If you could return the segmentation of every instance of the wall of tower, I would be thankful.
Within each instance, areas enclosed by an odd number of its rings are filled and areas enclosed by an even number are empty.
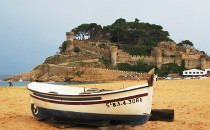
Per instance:
[[[203,71],[206,67],[206,57],[204,56],[202,56],[200,60],[201,64],[201,68]]]
[[[207,60],[206,63],[206,68],[204,69],[209,69],[210,67],[210,60]]]
[[[110,48],[111,52],[111,63],[115,66],[117,63],[117,49],[119,49],[115,46],[113,46]]]
[[[161,51],[157,50],[156,54],[155,55],[156,66],[160,69],[162,65],[162,55]]]
[[[66,32],[66,51],[70,51],[74,49],[74,32]]]

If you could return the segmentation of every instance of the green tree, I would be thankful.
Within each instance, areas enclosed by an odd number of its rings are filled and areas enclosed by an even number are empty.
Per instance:
[[[185,60],[183,60],[182,59],[180,68],[179,72],[180,76],[182,74],[184,70],[186,70],[185,64]]]
[[[93,41],[102,34],[103,36],[103,40],[109,40],[113,42],[131,44],[136,44],[139,46],[155,46],[157,42],[164,41],[173,41],[169,38],[169,34],[167,31],[163,31],[163,27],[159,25],[151,24],[142,22],[141,23],[139,19],[135,18],[135,20],[130,22],[128,22],[124,19],[122,18],[118,18],[113,24],[102,27],[102,26],[95,23],[86,24],[82,24],[71,30],[75,33],[75,37],[82,39],[86,36],[87,36]]]
[[[61,53],[65,51],[66,49],[66,41],[64,41],[59,48],[60,52]]]
[[[144,47],[146,46],[140,47],[133,45],[128,45],[120,47],[120,48],[126,52],[127,52],[132,55],[136,55],[149,56],[151,55],[151,50],[154,48],[152,46]]]
[[[111,30],[111,26],[109,24],[108,26],[104,26],[101,31],[101,35],[102,34],[104,39],[109,39],[110,34]]]
[[[135,17],[135,21],[133,21],[139,23],[140,20],[136,18]]]
[[[97,25],[96,23],[90,23],[88,29],[87,33],[88,32],[90,36],[90,39],[94,40],[95,38],[99,33],[102,29],[101,25]]]
[[[114,23],[114,25],[115,25],[125,28],[126,26],[126,20],[122,18],[117,19]]]
[[[179,43],[177,44],[180,46],[188,47],[186,46],[190,47],[193,47],[194,45],[191,41],[187,40],[184,40]]]
[[[121,27],[117,25],[112,25],[111,36],[112,34],[112,39],[111,40],[115,42],[119,42],[118,43],[120,42],[120,37],[124,36],[123,35],[123,30],[125,30]]]
[[[132,65],[131,65],[127,63],[118,63],[116,67],[118,70],[129,71],[133,70],[132,69]]]
[[[158,75],[162,77],[164,77],[168,75],[170,73],[177,73],[182,74],[183,70],[185,69],[184,64],[185,64],[184,61],[184,59],[181,64],[181,66],[178,66],[178,65],[174,63],[170,63],[164,64],[162,65],[160,70],[158,71]]]
[[[184,68],[185,70],[185,60],[182,60],[181,63],[181,68]]]
[[[82,24],[77,27],[71,30],[71,32],[72,30],[75,34],[74,33],[75,37],[79,37],[81,41],[82,40],[85,40],[85,36],[89,36],[90,35],[89,32],[89,24]]]
[[[144,62],[144,58],[142,58],[138,60],[137,63],[138,66],[143,66]]]
[[[143,64],[144,58],[141,59],[140,58],[138,62],[137,60],[137,64],[132,66],[133,65],[131,65],[127,63],[119,63],[117,64],[117,68],[118,70],[129,71],[144,72],[149,72],[150,69],[151,71],[152,67],[153,69],[154,67],[157,72],[156,73],[159,71],[157,67],[158,66],[152,65],[148,65],[144,63]]]

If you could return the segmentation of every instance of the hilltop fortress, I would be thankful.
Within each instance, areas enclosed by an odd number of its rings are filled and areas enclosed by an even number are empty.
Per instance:
[[[207,68],[210,68],[210,58],[209,56],[198,51],[192,48],[179,46],[174,42],[166,42],[164,41],[157,43],[157,47],[152,50],[151,52],[151,56],[149,56],[131,55],[117,48],[117,46],[112,46],[115,44],[111,43],[106,43],[106,45],[103,49],[98,46],[102,43],[97,43],[74,40],[74,33],[72,32],[67,32],[66,35],[66,39],[67,43],[66,48],[66,52],[73,52],[74,47],[76,46],[83,50],[84,50],[110,61],[114,66],[118,63],[123,63],[136,64],[136,63],[139,59],[144,58],[144,63],[151,65],[156,65],[160,69],[163,64],[170,63],[175,63],[180,66],[182,60],[185,60],[185,66],[187,69],[196,68],[200,68],[203,70]]]
[[[115,70],[115,66],[119,63],[128,63],[132,65],[136,64],[139,59],[144,58],[144,63],[151,65],[156,65],[159,69],[163,64],[170,63],[175,63],[181,65],[182,60],[185,60],[185,67],[189,69],[194,68],[198,68],[205,69],[210,68],[210,57],[194,49],[187,47],[182,47],[173,42],[165,42],[165,41],[157,43],[157,47],[151,51],[151,56],[130,55],[122,50],[118,49],[115,43],[99,42],[95,42],[75,40],[73,32],[66,32],[66,47],[64,52],[58,53],[53,56],[46,58],[43,64],[39,65],[29,72],[9,77],[3,80],[10,80],[17,81],[21,79],[24,81],[35,81],[35,80],[47,82],[47,81],[64,82],[91,82],[117,80],[128,79],[126,78],[121,78],[126,75],[138,76],[142,79],[146,79],[148,77],[148,73],[139,73],[135,72]],[[107,66],[99,61],[99,57],[111,62],[112,65],[107,67]],[[81,52],[75,52],[75,48],[80,48]]]

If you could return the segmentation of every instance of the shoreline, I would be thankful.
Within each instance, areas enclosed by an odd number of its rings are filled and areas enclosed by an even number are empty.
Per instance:
[[[137,81],[137,78],[133,77],[135,78],[131,78],[125,79],[126,78],[119,80],[109,80],[93,81],[82,81],[66,82],[56,82],[52,81],[46,82],[40,82],[42,83],[46,83],[58,85],[75,85],[79,84],[77,85],[86,84],[97,84],[106,83],[121,82]],[[14,81],[13,83],[13,87],[17,87],[26,86],[31,82],[29,81]],[[210,77],[205,77],[207,78],[190,78],[180,79],[182,78],[175,79],[177,78],[173,79],[158,79],[158,81],[165,80],[163,81],[172,80],[187,80],[192,79],[190,80],[199,79],[207,79],[209,78],[210,80]],[[9,87],[9,85],[8,81],[4,81],[0,80],[0,87]],[[145,81],[149,78],[141,78],[140,81]],[[4,85],[1,84],[3,83]]]

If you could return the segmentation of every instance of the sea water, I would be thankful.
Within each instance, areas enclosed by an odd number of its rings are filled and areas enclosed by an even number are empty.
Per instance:
[[[80,83],[70,82],[72,83],[66,82],[43,82],[46,83],[50,84],[63,85],[74,85],[89,84],[95,84],[91,82]],[[8,77],[12,75],[0,75],[0,87],[5,87],[3,86],[8,87],[9,87],[9,85],[8,81],[3,81],[1,80],[7,77]],[[31,82],[27,81],[21,81],[23,82],[20,81],[18,82],[13,82],[13,86],[15,87],[16,86],[26,86]]]
[[[26,86],[31,82],[25,81],[21,82],[13,82],[13,86]],[[6,81],[0,81],[0,87],[5,87],[3,86],[8,87],[9,85],[10,84]]]

